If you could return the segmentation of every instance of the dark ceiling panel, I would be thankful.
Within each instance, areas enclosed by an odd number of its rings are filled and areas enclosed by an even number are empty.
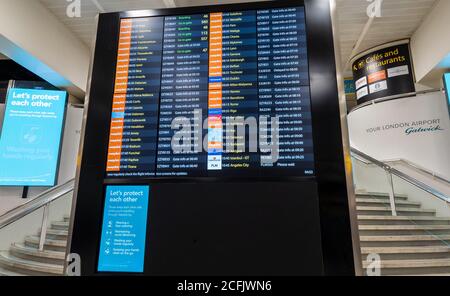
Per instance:
[[[43,82],[44,80],[12,60],[0,60],[0,103],[4,103],[6,96],[6,92],[8,85],[9,80],[31,81],[36,81]]]

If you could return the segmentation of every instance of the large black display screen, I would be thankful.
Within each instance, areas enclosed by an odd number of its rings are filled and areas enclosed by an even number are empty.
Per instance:
[[[114,95],[106,173],[109,178],[163,177],[252,176],[314,176],[314,160],[305,14],[303,6],[271,9],[121,19]]]
[[[74,203],[74,220],[69,251],[83,257],[81,275],[108,275],[112,270],[123,275],[137,271],[147,275],[208,276],[355,275],[348,199],[345,174],[345,157],[349,157],[342,144],[348,141],[342,136],[331,11],[330,0],[281,0],[259,2],[108,13],[100,13],[83,134],[83,138]],[[119,239],[129,237],[130,231],[139,236],[136,240]],[[126,207],[124,215],[117,215],[117,206]]]

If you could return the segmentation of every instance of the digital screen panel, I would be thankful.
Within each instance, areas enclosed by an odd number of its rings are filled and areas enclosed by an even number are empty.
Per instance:
[[[450,73],[446,73],[445,75],[444,73],[444,86],[446,90],[447,99],[447,103],[449,108],[449,115],[450,113]]]
[[[42,186],[49,187],[55,185],[58,168],[62,131],[65,115],[67,93],[64,91],[12,88],[8,90],[6,105],[0,139],[0,186]]]
[[[160,177],[257,176],[314,176],[314,160],[305,12],[303,7],[284,8],[169,16],[121,19],[121,22],[106,174],[110,178]]]
[[[107,186],[104,210],[98,266],[98,271],[103,272],[135,272],[139,273],[144,271],[144,264],[147,222],[148,204],[150,190],[150,186]]]

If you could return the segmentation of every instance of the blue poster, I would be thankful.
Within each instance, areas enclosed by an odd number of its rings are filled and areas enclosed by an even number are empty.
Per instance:
[[[355,84],[354,80],[352,79],[345,79],[344,82],[345,90],[345,94],[347,95],[354,94],[356,93]]]
[[[44,186],[49,187],[55,185],[58,168],[58,164],[67,93],[63,91],[59,91],[28,89],[10,88],[8,93],[2,129],[0,137],[0,186]]]
[[[449,108],[450,106],[450,73],[446,73],[445,75],[444,73],[444,86],[446,90],[447,97]]]
[[[148,205],[150,186],[119,186],[107,186],[106,193],[99,254],[98,269],[99,272],[123,272],[138,273],[144,271],[144,264]]]

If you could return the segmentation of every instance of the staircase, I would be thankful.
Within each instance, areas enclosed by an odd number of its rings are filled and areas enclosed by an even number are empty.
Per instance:
[[[46,234],[46,239],[43,252],[39,250],[40,233],[34,236],[27,236],[23,243],[13,243],[8,251],[0,252],[0,276],[62,276],[66,249],[69,223],[69,217],[65,216],[63,221],[52,223]]]
[[[362,255],[364,271],[371,262],[366,262],[367,256],[374,253],[381,257],[381,275],[450,275],[450,218],[444,218],[436,217],[435,210],[423,209],[420,203],[409,201],[406,196],[395,196],[397,216],[392,216],[388,194],[366,193],[357,195],[356,199],[357,205],[358,221]]]

